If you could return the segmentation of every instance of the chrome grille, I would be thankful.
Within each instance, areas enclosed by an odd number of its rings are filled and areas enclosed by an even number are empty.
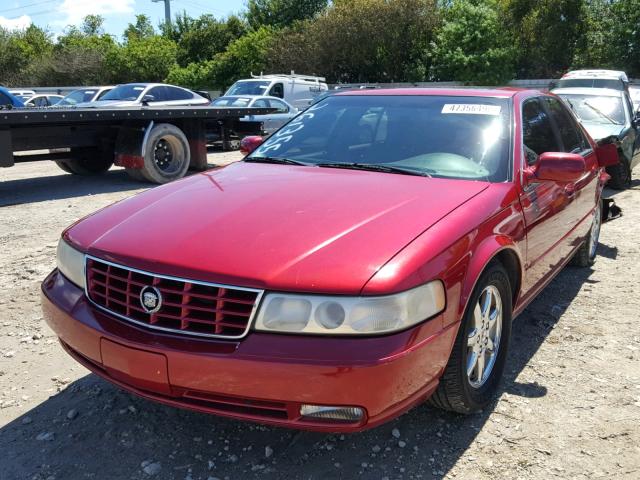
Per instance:
[[[247,333],[262,291],[189,280],[160,275],[126,267],[92,257],[86,256],[86,292],[89,299],[99,307],[125,320],[152,328],[183,334],[224,338],[241,338]],[[151,287],[160,294],[160,308],[154,312],[148,312],[143,305],[141,297],[142,290]]]

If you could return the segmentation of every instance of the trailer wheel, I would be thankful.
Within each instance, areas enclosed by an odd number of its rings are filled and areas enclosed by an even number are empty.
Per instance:
[[[171,124],[156,124],[148,135],[146,150],[144,153],[144,166],[140,171],[147,180],[154,183],[164,184],[184,176],[189,168],[190,160],[190,151],[188,141],[184,133],[177,127]]]
[[[112,155],[105,153],[97,148],[80,148],[70,150],[71,158],[63,160],[56,161],[56,164],[63,170],[69,173],[85,176],[96,175],[104,173],[109,170],[113,163]]]

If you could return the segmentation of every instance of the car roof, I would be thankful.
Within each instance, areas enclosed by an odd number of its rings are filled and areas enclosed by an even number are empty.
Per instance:
[[[583,69],[579,70],[570,71],[563,75],[561,79],[582,78],[580,79],[593,78],[617,79],[628,82],[627,74],[623,71],[619,71],[600,69]]]
[[[568,88],[560,88],[551,90],[551,92],[557,95],[566,94],[580,95],[597,96],[604,96],[619,97],[623,95],[623,91],[614,89],[604,88],[575,87],[574,87]]]
[[[462,88],[397,88],[375,89],[359,89],[355,90],[339,91],[334,94],[337,96],[349,96],[353,95],[374,96],[382,95],[391,96],[395,95],[400,96],[454,96],[511,98],[519,93],[532,93],[538,95],[544,95],[544,92],[538,90],[511,88],[513,87],[493,88]]]

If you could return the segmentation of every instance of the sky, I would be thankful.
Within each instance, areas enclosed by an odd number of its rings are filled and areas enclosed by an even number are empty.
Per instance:
[[[152,19],[152,23],[156,26],[164,19],[164,1],[155,3],[151,0],[0,0],[0,26],[11,29],[17,29],[25,28],[32,23],[41,27],[47,27],[52,34],[59,35],[67,25],[79,25],[83,17],[89,14],[98,14],[103,16],[105,20],[104,27],[107,33],[120,37],[128,24],[134,22],[136,14],[144,13]],[[212,14],[217,17],[223,17],[244,10],[246,0],[171,0],[171,10],[172,16],[184,10],[191,16],[196,17],[206,13]]]

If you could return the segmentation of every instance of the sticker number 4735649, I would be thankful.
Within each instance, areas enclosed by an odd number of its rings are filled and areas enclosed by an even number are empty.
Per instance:
[[[496,116],[500,114],[501,108],[500,106],[479,104],[445,104],[442,109],[441,113],[446,114],[468,114],[491,115]]]

